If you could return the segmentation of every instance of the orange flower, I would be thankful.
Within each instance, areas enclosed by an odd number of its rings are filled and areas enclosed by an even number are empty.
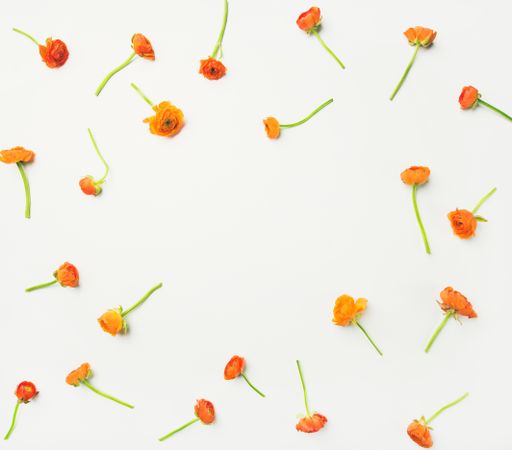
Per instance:
[[[66,44],[62,41],[58,39],[54,40],[51,38],[46,38],[46,46],[39,45],[39,52],[42,59],[46,64],[50,68],[58,68],[64,65],[69,57],[69,53]]]
[[[79,274],[77,268],[73,265],[67,262],[65,262],[54,272],[54,276],[60,284],[64,287],[77,287],[79,284]]]
[[[448,218],[450,221],[453,231],[459,238],[464,239],[468,239],[474,236],[477,226],[477,221],[474,216],[473,213],[467,210],[463,209],[461,210],[457,209],[448,214]]]
[[[317,432],[324,427],[327,422],[328,421],[326,417],[315,412],[312,416],[307,416],[301,419],[296,425],[296,430],[307,433],[312,433]]]
[[[415,185],[415,184],[419,185],[423,184],[427,182],[430,175],[430,168],[423,166],[413,166],[403,171],[400,176],[403,182],[408,185]]]
[[[227,364],[224,371],[224,380],[231,380],[239,376],[242,372],[244,370],[245,362],[244,358],[234,355]]]
[[[404,34],[408,40],[411,45],[420,45],[424,47],[430,46],[433,42],[437,34],[437,32],[431,29],[418,26],[407,29]]]
[[[426,448],[432,447],[433,443],[432,438],[430,433],[430,429],[425,423],[424,416],[419,421],[415,420],[407,427],[407,432],[410,438],[417,444],[421,447]]]
[[[91,376],[92,372],[89,363],[83,363],[80,367],[74,370],[67,375],[66,380],[67,384],[75,386],[79,386],[82,381],[87,380]]]
[[[124,319],[119,310],[110,309],[101,316],[98,321],[102,329],[113,336],[115,336],[121,332],[126,330],[126,323]]]
[[[143,123],[149,123],[150,133],[161,136],[170,137],[174,136],[180,132],[184,125],[184,116],[182,111],[167,101],[163,101],[158,105],[152,106],[157,115],[144,119]]]
[[[440,294],[442,302],[440,305],[443,311],[448,311],[452,310],[457,314],[465,316],[469,318],[477,318],[477,313],[473,309],[472,304],[468,301],[466,297],[459,292],[455,290],[451,287],[446,287]]]
[[[154,51],[150,42],[143,34],[137,33],[132,36],[132,47],[134,51],[138,56],[151,60],[155,60],[155,55]]]
[[[359,298],[355,303],[354,300],[351,296],[347,295],[342,295],[336,300],[333,312],[333,321],[336,325],[345,326],[351,324],[356,320],[358,315],[362,313],[367,307],[367,300],[363,298]]]
[[[215,419],[215,412],[214,405],[210,401],[203,399],[199,399],[194,408],[195,414],[201,421],[202,423],[207,424],[211,424]]]
[[[19,146],[6,150],[0,151],[0,161],[7,164],[15,163],[20,162],[24,162],[24,163],[33,161],[35,157],[35,153],[20,146]]]
[[[480,95],[478,90],[472,86],[464,86],[459,97],[459,103],[462,109],[467,109],[475,107],[478,103]]]
[[[217,80],[225,76],[227,69],[222,62],[211,57],[207,59],[200,61],[200,65],[199,72],[206,78],[210,80]]]
[[[38,392],[34,383],[27,381],[23,381],[16,387],[15,394],[19,401],[22,402],[27,403],[38,394]]]
[[[296,22],[299,28],[305,32],[310,33],[313,29],[318,28],[321,21],[321,10],[317,7],[311,7],[308,11],[301,13]]]
[[[96,196],[100,194],[102,190],[101,186],[95,182],[94,178],[91,176],[87,176],[83,178],[79,181],[79,185],[83,193],[87,195],[92,195]]]
[[[279,138],[280,134],[280,125],[277,119],[273,117],[267,117],[267,118],[263,120],[263,121],[267,135],[270,139],[275,139]]]

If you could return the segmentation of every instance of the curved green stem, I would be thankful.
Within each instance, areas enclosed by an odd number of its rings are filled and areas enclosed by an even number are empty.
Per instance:
[[[57,283],[58,281],[56,278],[55,280],[30,287],[25,289],[25,292],[30,292],[39,289],[47,287]]]
[[[427,354],[435,340],[450,318],[453,316],[454,312],[455,311],[451,310],[446,313],[444,318],[443,320],[434,333],[428,343],[424,351],[426,352]]]
[[[265,397],[265,394],[264,394],[252,384],[245,374],[242,371],[241,375],[250,387],[258,394],[262,397]]]
[[[95,93],[96,96],[100,96],[99,95],[107,83],[114,75],[125,67],[129,65],[134,59],[137,53],[133,52],[126,61],[124,61],[121,65],[117,67],[107,74],[107,75],[98,87]]]
[[[18,168],[23,181],[25,192],[26,201],[25,208],[25,218],[30,218],[31,212],[31,198],[29,182],[25,172],[24,167],[22,162],[17,162],[16,164]]]
[[[121,313],[122,317],[124,317],[143,303],[148,299],[151,294],[163,286],[163,285],[164,284],[160,283],[159,284],[155,286],[151,289],[137,302],[129,308]]]
[[[417,43],[416,46],[414,53],[407,67],[406,68],[404,73],[398,84],[390,97],[391,102],[392,101],[401,87],[405,80],[414,62],[421,44]]]
[[[213,51],[212,52],[211,57],[215,59],[219,51],[220,48],[221,52],[221,58],[222,56],[222,43],[226,27],[228,15],[228,0],[224,0],[224,13],[222,25],[216,44]]]
[[[424,243],[425,249],[427,254],[431,254],[431,252],[430,248],[425,229],[422,222],[417,204],[416,196],[418,184],[414,184],[412,188],[412,197],[414,209],[417,221],[421,231]]]
[[[82,380],[81,383],[97,394],[103,397],[118,403],[129,408],[133,409],[134,407],[133,405],[129,404],[118,399],[117,398],[103,392],[99,390],[93,386],[86,380]]]
[[[456,400],[444,406],[440,409],[432,416],[427,420],[426,420],[425,424],[428,424],[444,411],[449,408],[459,403],[468,397],[469,393],[465,393],[465,394]]]
[[[289,124],[280,124],[281,129],[282,128],[291,128],[302,124],[306,122],[324,108],[328,105],[333,102],[333,98],[331,98],[318,107],[316,109],[303,119],[297,122]]]
[[[310,412],[308,404],[307,393],[306,387],[301,367],[300,362],[299,360],[296,360],[297,367],[299,372],[300,379],[303,391],[304,402],[307,415],[308,416],[310,416]]]
[[[346,69],[344,65],[334,52],[329,48],[320,36],[316,29],[313,29],[311,32],[315,35],[323,47],[336,61],[339,64],[342,69]]]
[[[17,28],[13,28],[12,30],[18,33],[23,35],[28,38],[32,41],[38,46],[41,44],[33,37],[27,33]]]
[[[15,426],[16,420],[17,415],[19,407],[21,403],[21,401],[17,401],[16,404],[13,414],[11,424],[9,429],[7,433],[4,438],[4,440],[10,439],[9,438],[13,431]]]
[[[88,132],[94,148],[96,152],[103,164],[105,168],[105,172],[102,178],[97,181],[98,184],[102,184],[105,180],[109,172],[109,167],[101,153],[97,145],[90,128],[88,128]]]
[[[509,120],[512,121],[512,117],[501,110],[497,108],[492,105],[481,99],[477,99],[478,103],[483,105],[494,111],[498,113]]]
[[[380,349],[379,349],[375,343],[371,338],[367,332],[360,323],[356,320],[355,322],[356,324],[361,330],[365,335],[370,342],[374,348],[379,354],[379,355],[383,356],[383,354]]]
[[[147,97],[145,95],[134,83],[131,83],[131,85],[139,94],[152,108],[153,106],[153,104],[151,100]]]
[[[473,214],[477,214],[476,213],[485,201],[490,197],[496,192],[497,188],[494,188],[488,193],[480,200],[472,211]]]
[[[199,418],[196,418],[188,422],[182,426],[174,430],[162,437],[157,440],[162,441],[163,441],[175,434],[200,420]]]

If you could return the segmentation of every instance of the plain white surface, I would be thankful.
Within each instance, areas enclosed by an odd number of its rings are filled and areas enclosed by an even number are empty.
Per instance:
[[[2,149],[22,145],[37,152],[37,161],[27,168],[33,196],[32,220],[23,219],[23,186],[15,166],[0,166],[2,216],[0,341],[3,345],[0,378],[0,431],[7,431],[15,399],[12,391],[22,379],[34,380],[41,392],[36,401],[22,407],[13,437],[0,448],[76,449],[111,448],[313,449],[396,450],[417,448],[404,433],[409,422],[470,391],[469,398],[434,421],[433,439],[438,450],[509,450],[512,445],[509,431],[511,392],[509,293],[505,286],[511,243],[506,231],[510,220],[510,123],[485,108],[462,112],[456,100],[463,85],[471,83],[482,91],[485,100],[512,112],[511,69],[508,32],[512,10],[508,1],[319,1],[324,17],[322,36],[348,67],[343,72],[316,41],[295,26],[297,15],[311,6],[307,1],[232,0],[224,44],[224,59],[229,75],[214,83],[197,74],[199,61],[212,50],[221,23],[222,1],[4,1],[0,19],[0,38],[3,44],[0,121]],[[170,140],[151,135],[142,120],[152,112],[129,86],[133,81],[155,102],[168,99],[184,110],[187,125],[178,136]],[[448,324],[427,356],[422,349],[443,317],[435,301],[447,284],[465,293],[480,317]],[[358,329],[331,325],[333,301],[343,292],[370,300],[361,321],[385,353],[380,359]],[[417,195],[434,254],[426,256],[412,209],[410,188],[401,184],[399,173],[411,164],[429,165],[432,179]],[[130,335],[114,338],[100,330],[95,318],[112,306],[128,307],[160,280],[165,286],[129,318]],[[466,242],[453,236],[445,214],[456,207],[471,209],[495,185],[499,189],[480,211],[490,222],[479,225],[476,238]],[[418,24],[439,30],[433,48],[422,50],[395,102],[387,100],[413,52],[401,32]],[[71,57],[61,70],[46,69],[31,41],[10,31],[14,25],[42,40],[51,35],[67,42]],[[156,62],[138,60],[112,79],[98,99],[92,94],[106,73],[130,55],[130,38],[135,31],[146,34],[155,47]],[[304,408],[295,358],[302,361],[312,407],[330,419],[325,429],[313,436],[295,432],[295,422]],[[133,411],[64,383],[67,373],[86,360],[93,365],[93,385],[136,405]],[[90,126],[112,170],[99,198],[84,197],[76,184],[85,173],[100,177],[103,169],[89,141],[86,129]],[[81,288],[74,290],[55,287],[25,295],[24,287],[51,279],[52,270],[68,259],[80,269]],[[284,132],[278,141],[267,140],[260,120],[271,114],[286,122],[297,120],[331,96],[336,100],[306,125]],[[196,397],[213,400],[219,417],[214,426],[197,425],[160,444],[157,438],[192,418]],[[261,399],[240,380],[224,382],[223,366],[234,353],[247,357],[247,375],[268,397]]]

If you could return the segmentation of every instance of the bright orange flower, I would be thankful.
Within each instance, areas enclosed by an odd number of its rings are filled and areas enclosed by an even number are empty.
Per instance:
[[[102,329],[113,336],[115,336],[122,331],[126,329],[126,324],[124,319],[119,310],[110,309],[97,319]]]
[[[403,182],[408,185],[415,185],[415,184],[419,185],[423,184],[427,182],[430,175],[430,168],[423,166],[413,166],[403,171],[400,176]]]
[[[206,78],[210,80],[217,80],[225,76],[227,69],[222,62],[211,57],[207,59],[200,61],[200,65],[199,72]]]
[[[35,153],[20,146],[19,146],[6,150],[0,151],[0,162],[8,164],[20,162],[24,162],[24,163],[33,161],[35,157]]]
[[[451,287],[446,287],[440,294],[442,302],[440,305],[443,311],[448,311],[452,310],[457,314],[465,316],[469,318],[477,318],[477,313],[473,309],[472,304],[468,301],[466,297],[459,292],[455,290]]]
[[[15,394],[19,401],[22,402],[27,403],[38,394],[38,392],[34,383],[27,381],[23,381],[16,387]]]
[[[420,45],[424,47],[430,46],[433,42],[437,34],[437,32],[431,29],[418,26],[407,29],[404,34],[408,40],[411,45]]]
[[[367,300],[362,298],[357,299],[354,303],[354,299],[348,295],[343,295],[338,297],[335,304],[333,312],[333,322],[337,325],[346,326],[352,323],[357,317],[360,314],[366,309],[367,305]]]
[[[237,377],[241,374],[244,369],[245,365],[245,361],[243,357],[238,356],[234,355],[230,360],[225,367],[224,376],[225,380],[231,380]]]
[[[430,429],[425,423],[425,419],[422,417],[419,421],[415,420],[407,427],[407,432],[410,438],[417,444],[421,447],[426,448],[432,447],[433,443],[432,438],[430,433]]]
[[[74,370],[67,375],[66,379],[66,383],[70,385],[77,386],[83,381],[88,379],[92,373],[89,363],[82,363],[80,367]]]
[[[203,399],[199,399],[194,408],[195,414],[201,421],[202,423],[207,424],[211,424],[215,419],[215,412],[214,405],[210,401]]]
[[[152,46],[150,42],[143,34],[137,33],[132,36],[132,47],[134,51],[138,56],[151,60],[155,60],[155,54]]]
[[[311,7],[308,11],[301,13],[296,22],[299,28],[304,31],[308,33],[314,29],[318,27],[321,21],[321,10],[317,7]]]
[[[39,52],[42,59],[46,64],[50,68],[58,68],[64,65],[69,57],[69,53],[66,45],[63,41],[58,39],[54,40],[51,38],[46,38],[46,46],[39,45]]]
[[[77,269],[72,263],[65,262],[54,272],[54,276],[60,284],[64,287],[77,287],[79,284],[79,274]]]
[[[143,123],[149,123],[150,133],[166,137],[172,137],[180,132],[184,125],[184,115],[181,110],[167,101],[163,101],[158,105],[152,106],[157,115],[144,119]]]
[[[461,210],[457,209],[448,214],[448,218],[450,221],[453,232],[461,239],[468,239],[474,236],[477,226],[477,221],[474,216],[473,213],[467,210],[463,209]]]
[[[267,135],[270,139],[275,139],[279,138],[280,134],[280,125],[277,119],[273,117],[267,117],[267,118],[263,120],[263,121]]]
[[[467,109],[472,108],[476,106],[480,97],[479,91],[472,86],[464,86],[459,97],[459,103],[462,109]]]
[[[317,432],[324,427],[327,422],[328,421],[326,417],[315,412],[312,416],[307,416],[301,419],[296,425],[296,430],[307,433],[312,433]]]
[[[96,196],[100,194],[102,190],[101,186],[95,182],[94,178],[91,176],[87,176],[83,178],[79,181],[79,185],[83,193],[87,195],[92,195]]]

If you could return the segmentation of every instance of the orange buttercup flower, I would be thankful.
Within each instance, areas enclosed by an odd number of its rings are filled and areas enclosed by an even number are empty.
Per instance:
[[[267,118],[263,120],[264,125],[267,136],[271,139],[277,139],[280,135],[280,125],[277,119],[273,117],[267,117]]]
[[[89,363],[82,363],[80,367],[74,370],[67,375],[66,379],[66,383],[70,385],[77,386],[81,384],[85,380],[91,377],[92,373]]]
[[[199,72],[206,78],[210,80],[218,80],[225,76],[227,69],[222,62],[216,59],[211,57],[200,61],[200,65]]]
[[[143,123],[149,123],[149,128],[151,133],[157,135],[167,137],[172,137],[180,132],[184,125],[184,115],[181,110],[167,101],[164,101],[159,104],[152,106],[157,115],[144,119]]]
[[[359,298],[356,302],[351,296],[345,294],[337,298],[333,311],[333,321],[336,325],[345,326],[349,325],[353,323],[357,320],[358,315],[363,313],[367,306],[367,300],[363,298]]]
[[[142,34],[137,33],[132,36],[132,47],[134,51],[138,56],[151,60],[155,60],[155,54],[152,46],[149,40]]]
[[[215,418],[215,412],[214,405],[210,401],[203,399],[199,399],[194,408],[195,415],[197,416],[202,423],[206,424],[210,424],[214,422]]]
[[[477,313],[473,309],[472,304],[468,301],[466,297],[459,292],[455,290],[451,287],[446,287],[440,294],[442,302],[440,306],[443,311],[452,311],[456,314],[468,317],[469,318],[477,318]]]
[[[308,416],[301,419],[296,425],[296,430],[307,433],[313,433],[318,431],[323,428],[328,421],[326,417],[315,412],[312,416]]]
[[[318,28],[321,22],[321,10],[317,7],[311,7],[309,10],[300,14],[296,22],[299,28],[304,31],[308,33],[312,32],[313,29]]]
[[[423,416],[419,421],[415,420],[408,426],[407,431],[410,438],[417,444],[421,447],[426,448],[432,447],[433,443],[432,438],[430,433],[430,429],[426,424]]]
[[[38,393],[36,386],[31,382],[27,381],[23,381],[18,385],[16,389],[15,394],[19,401],[27,403],[37,395]]]
[[[412,166],[402,172],[400,176],[403,182],[408,185],[412,185],[416,184],[420,185],[426,183],[430,175],[430,168],[423,166]]]
[[[121,332],[126,330],[126,322],[121,314],[120,310],[111,309],[106,312],[97,319],[102,329],[113,336],[115,336]]]
[[[240,376],[245,366],[245,362],[244,358],[234,355],[227,364],[224,370],[224,380],[231,380]]]
[[[407,29],[404,34],[408,40],[411,45],[420,45],[424,47],[430,46],[433,42],[437,34],[437,32],[431,29],[419,26],[415,26],[417,27]]]
[[[45,46],[39,44],[39,52],[42,59],[46,64],[50,68],[58,68],[64,65],[69,57],[69,53],[66,44],[62,40],[58,39],[54,40],[51,38],[47,38]]]
[[[459,97],[459,103],[462,109],[467,109],[474,108],[478,103],[480,96],[479,91],[475,87],[471,86],[464,86]]]
[[[77,287],[79,284],[79,274],[77,269],[72,263],[65,262],[55,271],[54,275],[58,282],[64,287]]]
[[[450,221],[453,232],[461,239],[468,239],[474,236],[477,228],[477,221],[474,216],[473,213],[467,210],[463,209],[461,210],[457,209],[448,214],[448,218]]]
[[[96,183],[95,179],[91,176],[84,176],[79,182],[80,189],[81,189],[84,194],[96,196],[100,194],[102,190],[101,186]]]
[[[8,164],[16,163],[21,162],[25,163],[33,161],[35,157],[35,153],[33,151],[25,149],[24,147],[19,146],[6,150],[0,151],[0,162]]]

